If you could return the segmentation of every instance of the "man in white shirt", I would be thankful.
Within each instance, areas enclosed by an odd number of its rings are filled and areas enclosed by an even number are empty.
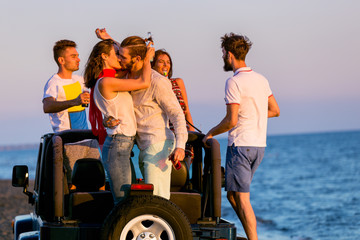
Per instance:
[[[252,44],[246,36],[236,35],[232,33],[222,37],[222,46],[224,65],[224,71],[234,71],[234,76],[226,80],[225,95],[225,99],[227,107],[226,115],[222,121],[208,132],[202,141],[206,144],[206,140],[216,135],[229,131],[228,136],[228,143],[226,160],[225,189],[227,192],[227,197],[242,223],[248,239],[253,240],[257,239],[256,222],[256,218],[250,202],[250,184],[257,168],[261,162],[264,155],[266,144],[267,118],[272,117],[278,117],[280,114],[280,110],[276,101],[272,93],[267,79],[254,71],[246,65],[245,58]]]
[[[139,165],[146,183],[150,183],[154,185],[154,194],[162,197],[168,199],[170,198],[170,185],[172,164],[169,160],[169,155],[175,163],[184,159],[185,154],[184,150],[188,135],[185,119],[184,115],[175,95],[173,93],[170,82],[163,76],[154,70],[152,70],[150,87],[146,89],[132,91],[131,94],[133,98],[134,108],[137,124],[137,130],[136,141],[140,150],[139,161]],[[120,64],[124,70],[129,70],[128,78],[134,79],[138,77],[142,70],[146,49],[145,41],[141,38],[136,36],[125,38],[120,45],[119,54]],[[169,119],[173,123],[175,130],[175,136],[169,128]]]
[[[43,107],[44,113],[48,113],[52,127],[54,132],[58,132],[70,129],[88,129],[85,109],[85,105],[89,103],[90,99],[90,95],[86,90],[84,93],[84,79],[80,76],[71,74],[78,70],[80,61],[75,42],[68,40],[61,40],[55,43],[53,50],[54,54],[54,58],[59,68],[57,74],[54,74],[47,82],[44,88],[43,103]]]

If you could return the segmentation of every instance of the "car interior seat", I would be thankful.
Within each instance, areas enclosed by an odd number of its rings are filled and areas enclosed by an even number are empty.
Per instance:
[[[111,192],[100,189],[105,184],[105,173],[101,162],[99,145],[97,140],[90,130],[69,130],[58,133],[55,133],[52,139],[53,157],[52,172],[54,212],[54,217],[59,220],[63,218],[74,220],[79,220],[83,222],[102,222],[113,207],[113,198]]]
[[[191,224],[196,223],[201,216],[201,195],[198,193],[191,190],[189,175],[189,170],[185,161],[181,161],[181,168],[178,170],[176,170],[173,165],[171,176],[170,201],[174,202],[178,207],[180,207],[187,216]]]
[[[113,198],[110,191],[103,190],[99,189],[105,184],[105,174],[103,166],[99,159],[85,158],[76,160],[72,173],[72,184],[76,186],[76,189],[71,191],[70,196],[70,210],[69,214],[72,219],[79,219],[83,221],[96,221],[102,222],[103,220],[113,207]]]

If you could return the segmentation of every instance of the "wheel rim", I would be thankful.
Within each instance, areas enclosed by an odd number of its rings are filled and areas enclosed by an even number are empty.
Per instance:
[[[175,235],[173,230],[169,224],[163,219],[155,215],[140,215],[128,222],[123,229],[120,236],[120,240],[175,240]]]

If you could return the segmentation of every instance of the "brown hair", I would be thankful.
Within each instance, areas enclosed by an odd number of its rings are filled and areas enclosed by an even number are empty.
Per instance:
[[[159,56],[163,55],[167,55],[169,57],[170,61],[170,67],[168,75],[169,79],[170,78],[172,77],[173,69],[173,65],[172,60],[168,52],[167,53],[165,49],[160,49],[156,51],[155,50],[155,55],[152,62],[151,61],[151,65],[152,69],[154,67],[157,60],[158,60]]]
[[[142,60],[144,59],[147,51],[147,48],[145,40],[137,36],[131,36],[126,38],[121,42],[120,46],[123,48],[128,47],[130,56],[133,57],[140,56]]]
[[[104,53],[108,55],[110,54],[110,52],[114,46],[114,41],[111,39],[107,39],[97,43],[93,48],[93,49],[86,64],[85,69],[84,78],[86,87],[89,88],[95,86],[97,80],[99,75],[103,69],[104,65],[104,63],[101,54]]]
[[[63,39],[65,40],[60,40],[56,42],[53,48],[54,59],[58,66],[60,66],[59,61],[58,63],[58,58],[63,56],[64,52],[67,48],[73,47],[76,48],[77,46],[75,42],[74,41]]]
[[[233,33],[228,34],[230,35],[226,34],[220,39],[222,40],[221,47],[225,49],[226,52],[231,52],[234,56],[236,59],[244,61],[249,50],[251,49],[252,43],[246,36],[241,35],[237,35]]]

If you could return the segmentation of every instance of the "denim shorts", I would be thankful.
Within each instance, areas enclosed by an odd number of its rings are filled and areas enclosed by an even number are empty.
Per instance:
[[[236,146],[232,145],[227,147],[226,161],[225,174],[225,191],[244,192],[250,192],[250,185],[254,174],[256,170],[260,164],[263,158],[265,150],[265,147],[244,147]]]
[[[130,186],[132,181],[130,159],[132,149],[134,145],[135,136],[127,136],[120,134],[109,136],[109,134],[106,138],[103,146],[102,157],[103,164],[109,179],[109,183],[114,199],[115,204],[124,198],[127,196],[130,190]]]

